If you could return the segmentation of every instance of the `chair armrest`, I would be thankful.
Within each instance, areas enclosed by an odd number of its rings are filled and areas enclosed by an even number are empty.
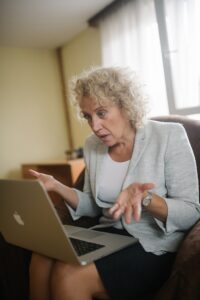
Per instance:
[[[155,300],[186,300],[190,299],[195,300],[200,300],[200,222],[199,220],[189,232],[186,237],[181,244],[173,267],[172,272],[169,278],[164,285],[156,295]]]

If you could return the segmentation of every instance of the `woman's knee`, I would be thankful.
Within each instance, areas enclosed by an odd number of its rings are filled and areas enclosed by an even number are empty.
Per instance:
[[[36,273],[39,269],[42,273],[43,270],[49,270],[52,266],[53,262],[52,259],[49,258],[39,254],[35,253],[33,253],[31,259],[29,267],[29,270],[30,274],[36,271]]]
[[[51,290],[52,298],[55,299],[62,299],[63,295],[70,298],[74,293],[74,292],[77,287],[77,267],[60,262],[57,261],[54,265],[51,274]]]
[[[56,262],[52,270],[51,279],[51,284],[53,295],[56,295],[55,298],[60,300],[59,296],[64,294],[69,297],[74,294],[87,296],[88,299],[95,295],[96,296],[100,295],[103,297],[100,299],[108,299],[107,294],[102,284],[96,269],[93,264],[86,266],[80,266],[70,265],[60,262]]]
[[[54,285],[61,283],[64,280],[66,284],[66,286],[69,281],[72,282],[75,280],[78,267],[79,266],[76,266],[64,263],[63,262],[57,261],[54,265],[53,270],[52,268],[52,273],[51,280]]]

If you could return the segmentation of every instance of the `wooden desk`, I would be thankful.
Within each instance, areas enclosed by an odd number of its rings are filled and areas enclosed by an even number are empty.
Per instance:
[[[85,164],[83,159],[73,159],[75,160],[49,161],[35,163],[31,163],[23,164],[22,167],[22,174],[23,178],[28,178],[30,179],[34,177],[29,174],[28,170],[31,169],[35,170],[39,172],[49,174],[53,176],[58,180],[64,184],[69,186],[73,186],[76,180],[81,172],[84,168]]]

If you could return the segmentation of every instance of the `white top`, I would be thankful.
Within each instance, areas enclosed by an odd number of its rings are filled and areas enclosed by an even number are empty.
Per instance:
[[[100,179],[100,183],[99,187],[98,196],[99,200],[105,203],[110,203],[110,208],[116,200],[122,190],[122,187],[126,176],[128,171],[129,163],[130,165],[130,160],[123,162],[118,162],[113,160],[108,153],[107,153],[103,161],[101,170]],[[122,223],[121,218],[112,226],[121,230],[123,227]],[[108,209],[103,209],[103,214],[105,217],[109,217],[108,213]]]
[[[123,162],[118,162],[113,160],[108,153],[103,161],[103,164],[101,169],[100,182],[98,194],[98,198],[102,201],[104,202],[113,204],[116,200],[122,189],[125,177],[126,177],[130,161],[130,160]]]

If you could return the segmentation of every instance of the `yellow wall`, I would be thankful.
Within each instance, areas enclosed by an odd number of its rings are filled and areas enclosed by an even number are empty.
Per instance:
[[[64,151],[68,148],[66,122],[61,91],[60,76],[58,69],[57,59],[55,51],[51,50],[19,49],[13,48],[0,48],[0,178],[15,178],[20,177],[20,168],[22,163],[38,161],[64,157]]]
[[[74,75],[78,74],[84,70],[84,69],[88,69],[91,65],[101,65],[100,40],[100,35],[98,29],[89,27],[64,46],[62,50],[63,62],[65,75],[66,87],[69,79]],[[70,101],[68,101],[69,106],[72,135],[74,147],[76,148],[80,146],[83,146],[85,139],[89,134],[91,132],[86,124],[81,122],[77,120],[76,112],[74,108],[70,105]]]
[[[56,51],[52,50],[12,48],[0,48],[0,178],[21,178],[21,164],[26,163],[57,159],[61,159],[65,157],[64,151],[69,149],[67,125],[62,93],[60,76]],[[92,65],[100,65],[101,63],[99,30],[92,28],[88,28],[62,47],[62,52],[66,85],[71,76],[79,73],[84,69]],[[83,146],[86,137],[90,131],[87,125],[83,125],[77,119],[75,109],[68,102],[74,147],[75,148]]]

